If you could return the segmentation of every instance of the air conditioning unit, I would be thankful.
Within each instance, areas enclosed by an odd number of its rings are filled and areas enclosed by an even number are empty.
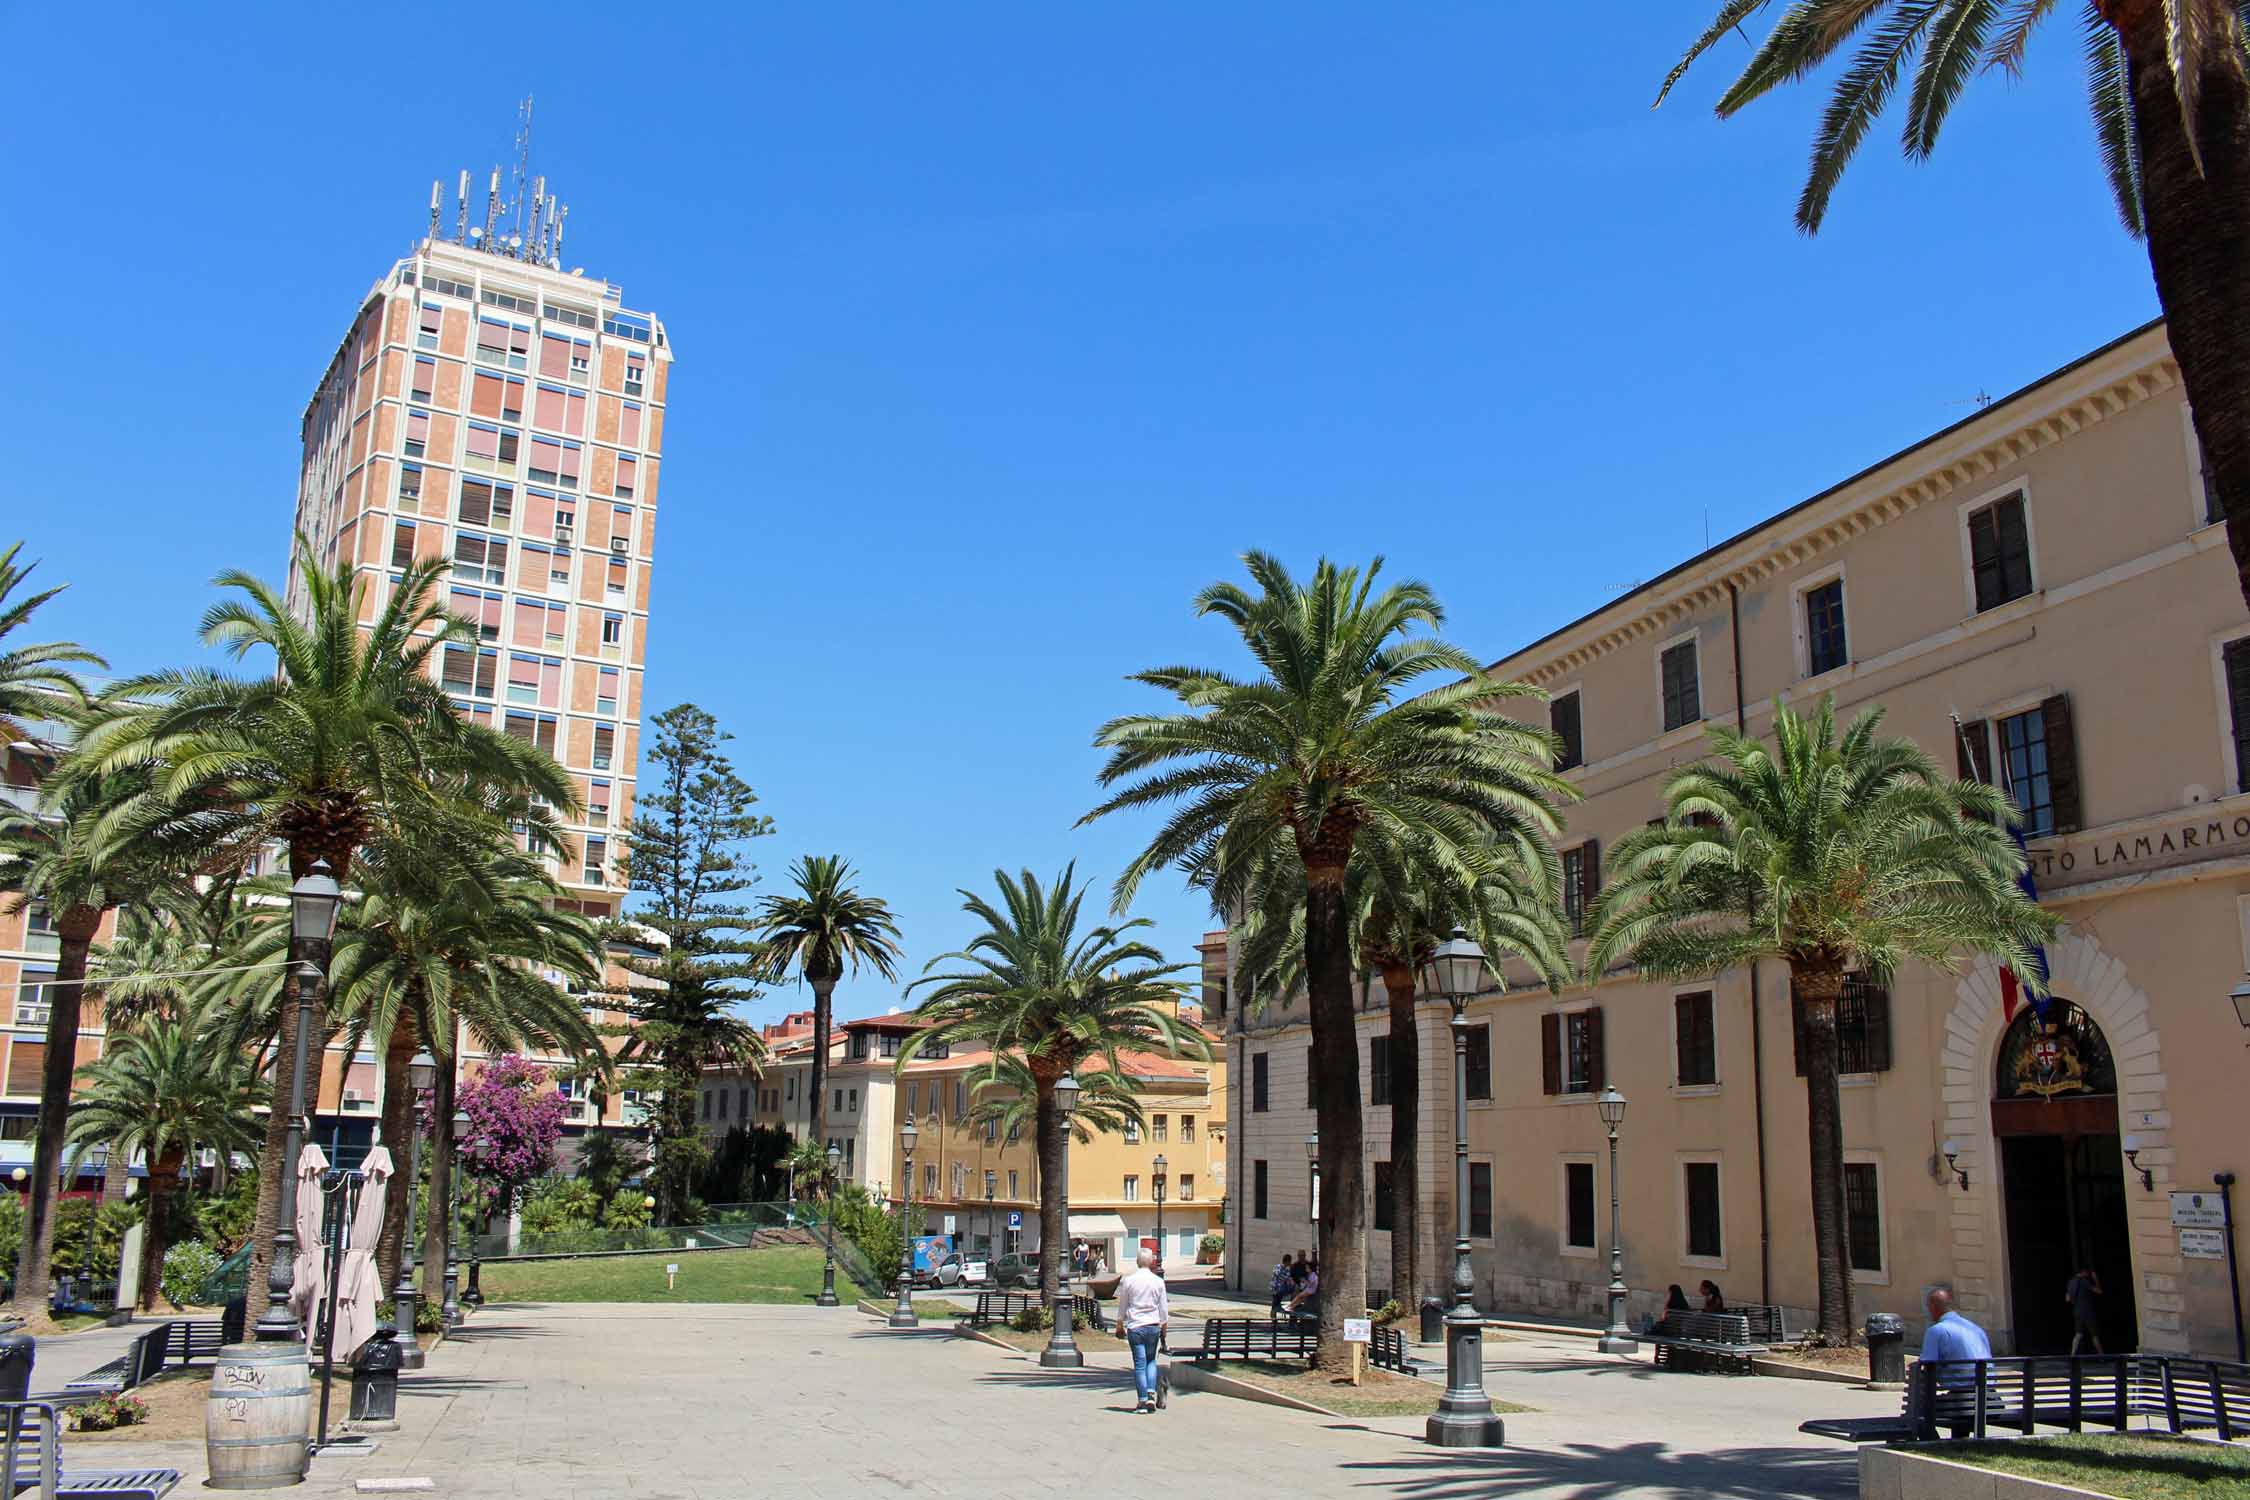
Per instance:
[[[555,539],[558,544],[567,545],[574,545],[574,529],[568,526],[557,526],[555,533]]]
[[[629,551],[629,538],[621,536],[613,536],[610,541],[610,549],[613,554],[624,555]]]

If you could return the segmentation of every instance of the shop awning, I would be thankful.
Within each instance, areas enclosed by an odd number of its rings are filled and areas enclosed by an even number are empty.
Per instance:
[[[1111,1213],[1073,1213],[1068,1216],[1068,1231],[1071,1235],[1092,1238],[1123,1237],[1127,1232],[1126,1225],[1119,1215]]]

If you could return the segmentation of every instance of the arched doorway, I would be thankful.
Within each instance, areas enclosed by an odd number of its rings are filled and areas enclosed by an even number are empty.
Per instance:
[[[2132,1256],[2118,1124],[2116,1068],[2103,1032],[2081,1007],[2058,997],[2050,1003],[2044,1023],[2027,1007],[2009,1024],[1998,1051],[1991,1117],[2000,1152],[2016,1353],[2069,1353],[2074,1333],[2065,1288],[2078,1269],[2093,1268],[2103,1287],[2101,1343],[2109,1353],[2138,1347]]]

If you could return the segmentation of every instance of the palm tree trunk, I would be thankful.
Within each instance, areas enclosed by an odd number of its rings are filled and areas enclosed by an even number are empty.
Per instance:
[[[1068,1237],[1064,1161],[1067,1148],[1053,1097],[1054,1078],[1039,1078],[1035,1112],[1035,1133],[1038,1151],[1041,1236],[1040,1279],[1042,1306],[1056,1307],[1068,1254]]]
[[[1416,1307],[1422,1244],[1419,1219],[1418,1133],[1419,1129],[1419,1048],[1415,1022],[1415,975],[1411,966],[1387,963],[1381,970],[1390,1014],[1389,1099],[1391,1111],[1390,1158],[1393,1193],[1392,1211],[1390,1296],[1411,1314]]]
[[[27,1313],[44,1313],[49,1297],[57,1195],[80,1024],[83,984],[90,946],[103,914],[97,908],[71,907],[57,915],[58,955],[55,982],[49,986],[50,1012],[46,1029],[34,1162],[29,1185],[26,1223],[11,1304]]]
[[[421,1306],[441,1306],[444,1298],[443,1278],[452,1229],[449,1207],[453,1161],[453,1116],[455,1104],[457,1057],[440,1056],[433,1090],[432,1119],[426,1150],[428,1185],[422,1267]]]
[[[1840,1047],[1836,1011],[1846,977],[1837,970],[1798,970],[1793,967],[1794,987],[1801,1016],[1807,1095],[1810,1175],[1818,1288],[1818,1324],[1823,1340],[1833,1346],[1850,1343],[1852,1332],[1851,1284],[1846,1258],[1846,1230],[1839,1074]]]
[[[1349,1374],[1352,1353],[1343,1338],[1343,1319],[1366,1316],[1366,1278],[1364,1152],[1353,976],[1354,960],[1344,878],[1354,829],[1323,827],[1313,849],[1301,849],[1307,873],[1305,956],[1314,1063],[1318,1078],[1319,1186],[1318,1234],[1320,1326],[1318,1368],[1337,1374]]]
[[[159,1286],[165,1249],[165,1234],[173,1191],[184,1158],[182,1148],[172,1147],[151,1163],[148,1185],[148,1201],[141,1255],[137,1308],[143,1312],[153,1311]]]
[[[390,1151],[399,1181],[410,1168],[410,1136],[413,1128],[414,1104],[409,1068],[419,1044],[412,1006],[402,1006],[392,1028],[383,1061],[383,1104],[379,1127],[383,1145]],[[403,1253],[408,1199],[406,1193],[387,1193],[376,1250],[379,1285],[386,1292],[395,1285]]]
[[[2149,259],[2195,426],[2227,524],[2228,538],[2245,599],[2250,602],[2250,278],[2242,273],[2250,257],[2250,85],[2239,50],[2222,41],[2202,67],[2194,141],[2201,159],[2191,152],[2168,59],[2165,6],[2155,0],[2110,0],[2103,8],[2123,40],[2130,74]]]
[[[832,1017],[831,998],[837,980],[833,978],[815,978],[810,980],[815,999],[814,1043],[809,1073],[810,1094],[809,1105],[809,1139],[825,1151],[826,1099],[826,1078],[829,1055]]]

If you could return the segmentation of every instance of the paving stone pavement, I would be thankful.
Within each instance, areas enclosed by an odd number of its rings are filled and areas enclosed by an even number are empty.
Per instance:
[[[547,1305],[487,1307],[402,1387],[401,1426],[371,1457],[320,1456],[302,1497],[351,1496],[357,1479],[431,1478],[440,1496],[674,1500],[793,1494],[997,1497],[1176,1491],[1213,1495],[1390,1496],[1451,1500],[1502,1493],[1535,1497],[1856,1495],[1855,1458],[1845,1446],[1799,1436],[1794,1426],[1811,1415],[1867,1415],[1895,1408],[1896,1396],[1810,1382],[1657,1374],[1643,1361],[1588,1356],[1582,1342],[1521,1338],[1490,1344],[1494,1393],[1542,1410],[1507,1417],[1510,1447],[1491,1454],[1444,1454],[1419,1442],[1420,1421],[1334,1421],[1211,1395],[1180,1393],[1164,1414],[1133,1415],[1128,1371],[1115,1355],[1080,1373],[1051,1374],[993,1347],[937,1328],[894,1333],[848,1307]],[[198,1445],[104,1445],[102,1466],[162,1461],[187,1471],[186,1495],[204,1476]]]

